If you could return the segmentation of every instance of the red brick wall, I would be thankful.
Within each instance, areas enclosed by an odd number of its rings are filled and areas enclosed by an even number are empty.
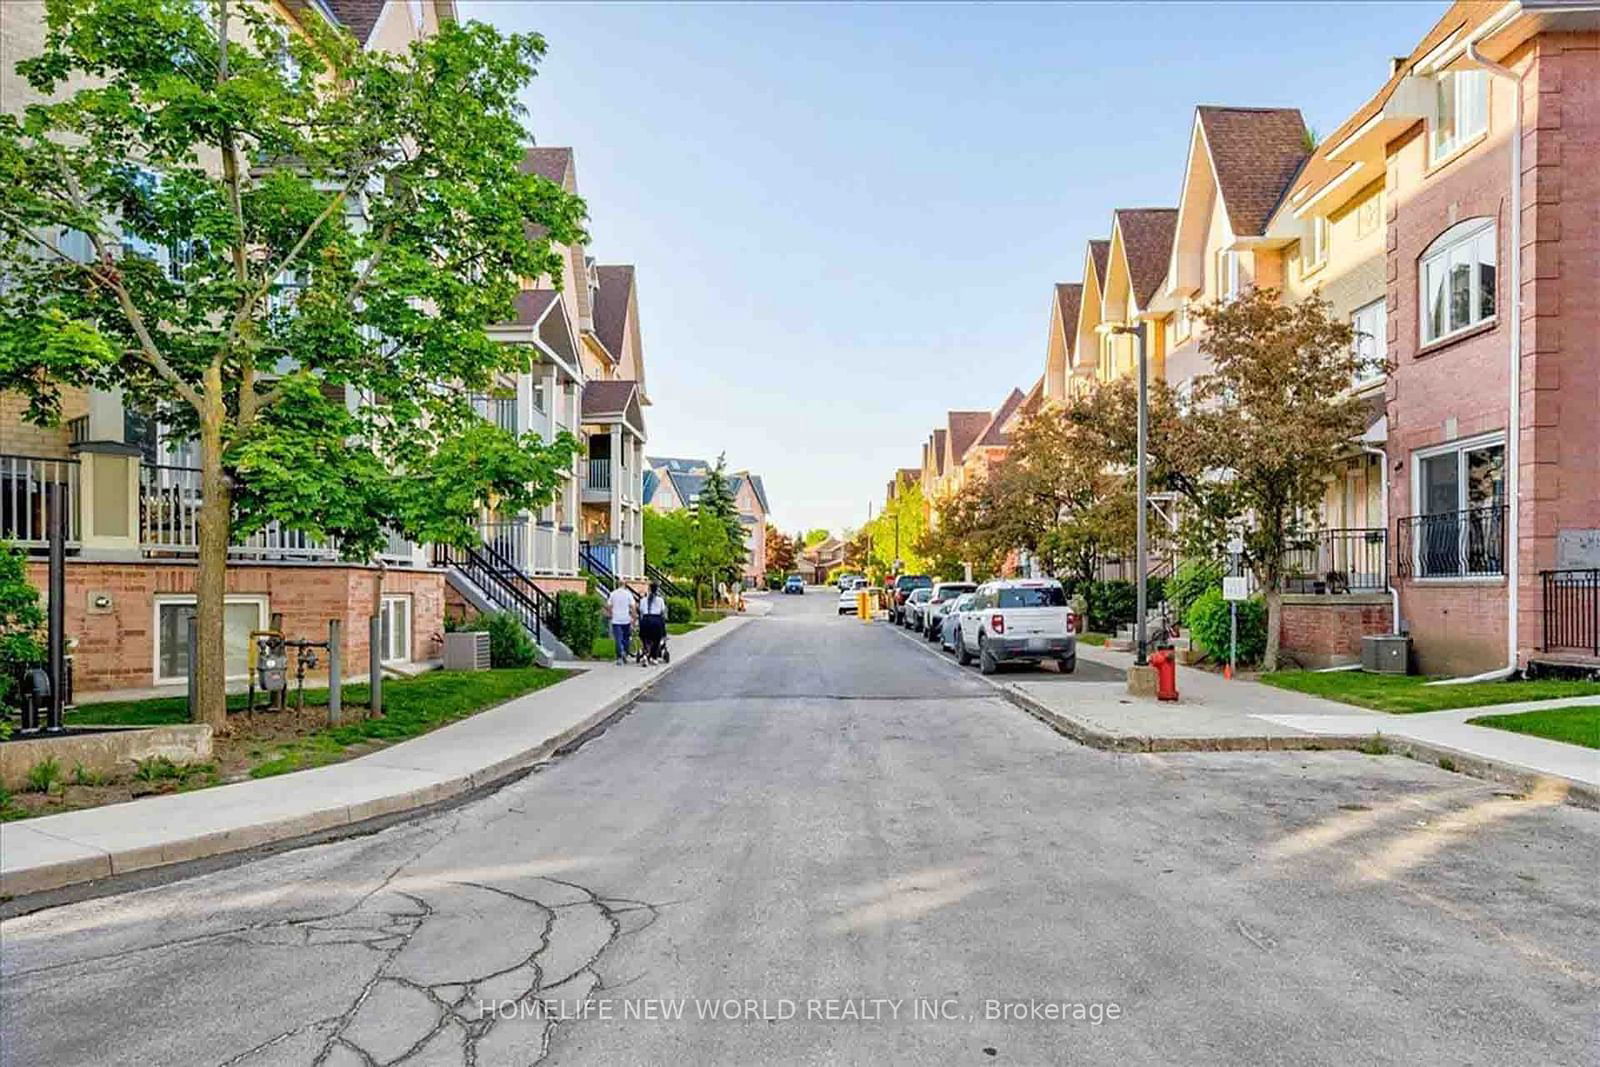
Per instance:
[[[192,563],[139,561],[123,562],[68,560],[65,626],[69,638],[75,638],[74,681],[79,692],[148,687],[155,684],[155,601],[158,594],[194,593],[197,568]],[[377,569],[354,566],[293,566],[240,563],[229,567],[227,592],[265,595],[268,613],[282,612],[288,636],[325,639],[329,618],[342,619],[345,676],[368,673],[367,618],[372,609]],[[434,658],[440,653],[432,638],[443,629],[444,579],[439,571],[390,569],[385,573],[383,592],[412,596],[412,659]],[[102,614],[88,611],[91,594],[110,594],[113,610]],[[29,578],[43,590],[47,571],[42,561],[29,563]]]
[[[1303,666],[1314,668],[1338,665],[1358,661],[1361,653],[1361,640],[1364,635],[1392,632],[1391,606],[1387,598],[1331,596],[1298,598],[1286,596],[1283,606],[1279,646]]]
[[[1403,623],[1412,637],[1414,663],[1419,674],[1458,676],[1484,672],[1504,665],[1506,658],[1506,594],[1504,585],[1463,585],[1412,583],[1405,587],[1402,604]]]

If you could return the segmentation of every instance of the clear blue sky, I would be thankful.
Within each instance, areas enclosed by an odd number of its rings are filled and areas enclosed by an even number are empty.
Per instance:
[[[1078,279],[1086,240],[1105,235],[1112,208],[1176,204],[1194,105],[1298,106],[1314,130],[1327,135],[1384,81],[1388,55],[1406,53],[1445,9],[1445,3],[933,5],[567,4],[482,0],[462,4],[462,16],[546,35],[550,53],[526,102],[539,144],[574,146],[580,190],[590,205],[593,254],[602,262],[637,263],[653,454],[716,456],[764,475],[776,520],[785,528],[858,525],[896,467],[917,465],[920,444],[948,408],[994,408],[1012,386],[1027,388],[1042,372],[1051,284]]]

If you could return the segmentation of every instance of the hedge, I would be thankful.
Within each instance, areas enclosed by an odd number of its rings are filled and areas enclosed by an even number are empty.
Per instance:
[[[1226,662],[1229,656],[1230,630],[1229,602],[1224,600],[1219,589],[1209,589],[1189,607],[1187,624],[1193,637],[1214,661]],[[1238,602],[1238,624],[1237,661],[1242,664],[1258,663],[1265,653],[1267,628],[1265,603],[1260,597]]]
[[[596,639],[606,633],[604,601],[596,595],[571,592],[560,592],[556,596],[560,638],[578,656],[587,656]]]
[[[693,599],[686,597],[666,597],[668,622],[674,624],[683,624],[692,622],[695,615],[695,605]]]

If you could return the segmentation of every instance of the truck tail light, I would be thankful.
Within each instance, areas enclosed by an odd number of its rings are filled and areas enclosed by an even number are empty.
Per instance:
[[[1066,629],[1068,633],[1076,633],[1077,627],[1077,622],[1075,613],[1069,611],[1066,616]]]
[[[1004,616],[998,613],[991,616],[990,625],[991,631],[997,634],[1003,634],[1005,631],[1005,623]]]

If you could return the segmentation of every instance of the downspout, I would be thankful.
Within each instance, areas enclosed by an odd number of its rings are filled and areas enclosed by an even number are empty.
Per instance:
[[[1520,486],[1519,467],[1521,420],[1520,362],[1522,329],[1522,255],[1521,250],[1523,110],[1522,77],[1501,64],[1489,60],[1479,52],[1476,41],[1468,41],[1465,54],[1470,62],[1493,75],[1510,81],[1515,91],[1513,134],[1510,149],[1510,267],[1511,313],[1508,359],[1508,391],[1507,470],[1506,572],[1507,580],[1507,663],[1505,667],[1478,675],[1446,680],[1435,685],[1498,680],[1514,675],[1518,669],[1518,646]]]

